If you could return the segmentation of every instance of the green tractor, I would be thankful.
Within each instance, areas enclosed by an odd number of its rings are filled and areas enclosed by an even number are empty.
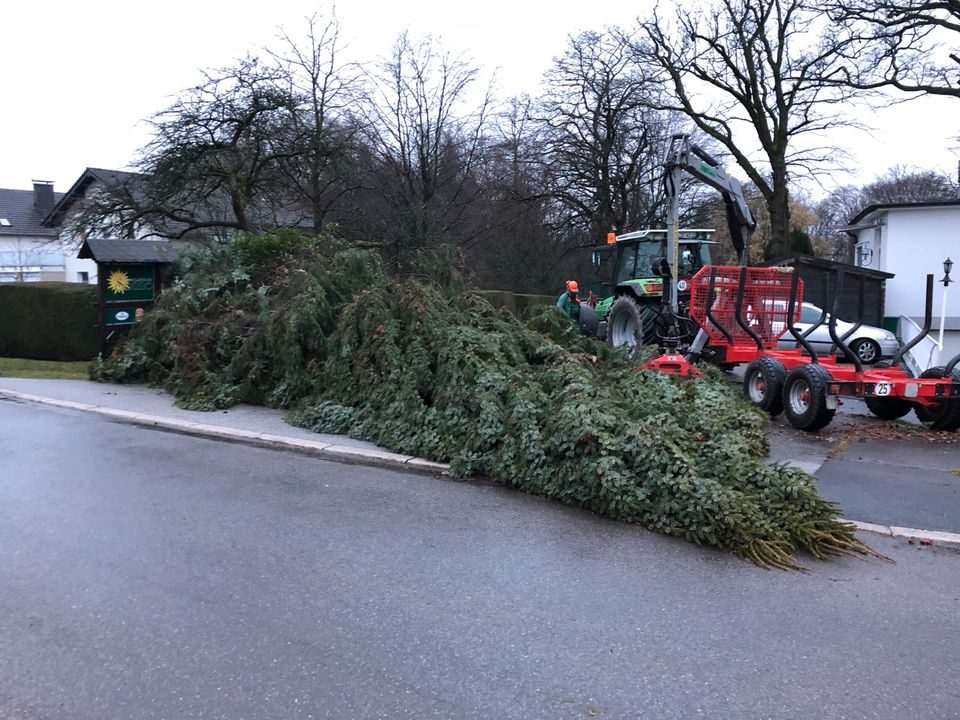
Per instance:
[[[596,304],[597,336],[615,346],[626,345],[632,348],[653,343],[662,343],[666,336],[677,332],[664,324],[663,307],[664,272],[670,272],[663,266],[667,255],[668,230],[643,230],[610,237],[607,244],[594,249],[593,261],[599,281],[595,293],[601,300]],[[689,343],[697,329],[685,311],[689,300],[689,279],[702,267],[711,263],[710,246],[718,244],[710,240],[713,229],[679,230],[679,252],[675,279],[682,337],[674,339]]]

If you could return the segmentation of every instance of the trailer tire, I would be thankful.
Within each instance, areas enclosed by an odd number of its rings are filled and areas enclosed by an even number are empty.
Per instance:
[[[895,397],[891,398],[879,397],[865,397],[864,401],[869,411],[878,418],[884,420],[893,420],[901,418],[907,415],[913,407],[911,403],[900,398]]]
[[[915,405],[915,413],[918,419],[935,430],[954,431],[960,428],[960,398],[946,398],[936,407]],[[920,378],[945,378],[945,368],[941,366],[935,366],[921,373]],[[954,382],[960,382],[960,368],[954,368],[952,378]]]
[[[831,422],[837,410],[827,407],[828,385],[832,376],[821,366],[811,363],[796,367],[788,374],[783,386],[782,397],[783,408],[788,421],[794,428],[810,432],[821,429]]]
[[[596,338],[598,334],[599,321],[595,309],[589,305],[581,302],[579,314],[578,324],[581,335],[587,337]]]
[[[783,412],[783,384],[788,374],[781,360],[764,356],[751,361],[744,372],[743,391],[746,398],[755,405],[766,411],[771,417],[775,417]]]
[[[881,397],[871,396],[862,398],[868,409],[875,417],[885,420],[893,420],[901,418],[907,415],[914,406],[911,402],[898,397]],[[884,360],[879,362],[875,365],[875,369],[893,368],[894,364],[892,360]],[[908,375],[910,371],[905,371]]]
[[[625,295],[617,299],[612,305],[608,316],[607,331],[607,336],[609,344],[614,347],[625,345],[629,346],[631,356],[635,354],[638,348],[655,342],[656,336],[655,322],[658,312],[656,308],[649,304],[639,302],[632,297]]]

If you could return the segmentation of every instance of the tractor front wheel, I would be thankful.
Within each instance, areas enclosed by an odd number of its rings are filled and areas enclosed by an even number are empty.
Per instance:
[[[613,303],[608,316],[607,337],[611,347],[628,346],[631,355],[635,354],[639,347],[653,343],[656,339],[655,320],[658,313],[656,306],[646,303],[642,303],[629,296],[622,296]]]

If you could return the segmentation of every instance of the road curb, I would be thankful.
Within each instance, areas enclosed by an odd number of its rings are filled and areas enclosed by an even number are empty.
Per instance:
[[[145,414],[113,408],[50,398],[0,388],[0,397],[26,402],[98,414],[118,421],[202,438],[253,445],[260,447],[293,451],[332,461],[401,470],[432,475],[450,475],[449,465],[401,454],[380,450],[372,450],[326,442],[302,439],[257,432]]]
[[[252,445],[260,447],[293,451],[332,461],[393,469],[431,475],[450,476],[450,466],[446,464],[386,451],[367,449],[256,432],[144,414],[113,408],[50,398],[0,388],[0,397],[37,404],[94,413],[122,422],[209,439]],[[894,526],[881,525],[842,518],[858,530],[898,538],[907,538],[921,543],[960,549],[960,534]]]
[[[889,526],[846,519],[841,519],[841,522],[849,523],[861,531],[873,533],[895,538],[905,538],[921,544],[960,549],[960,534],[940,531],[936,531],[896,526]]]

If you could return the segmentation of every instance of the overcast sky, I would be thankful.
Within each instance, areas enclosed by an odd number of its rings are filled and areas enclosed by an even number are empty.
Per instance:
[[[274,43],[279,26],[298,36],[307,15],[328,13],[333,4],[294,0],[257,1],[166,0],[162,3],[48,0],[44,2],[4,3],[0,12],[0,90],[3,100],[0,115],[0,187],[29,189],[33,179],[53,180],[58,191],[66,191],[86,166],[126,169],[150,135],[142,120],[166,106],[177,92],[198,82],[198,68],[222,67],[249,52]],[[446,49],[466,55],[489,74],[497,69],[501,96],[538,91],[538,79],[571,33],[616,24],[628,26],[650,3],[621,0],[487,0],[481,3],[456,3],[449,0],[354,0],[336,4],[344,35],[357,59],[372,60],[385,54],[401,31],[438,36]],[[850,175],[835,180],[865,184],[894,164],[955,173],[960,153],[953,136],[959,134],[957,101],[929,99],[867,113],[866,120],[877,127],[876,133],[851,132],[835,141],[852,149]]]

